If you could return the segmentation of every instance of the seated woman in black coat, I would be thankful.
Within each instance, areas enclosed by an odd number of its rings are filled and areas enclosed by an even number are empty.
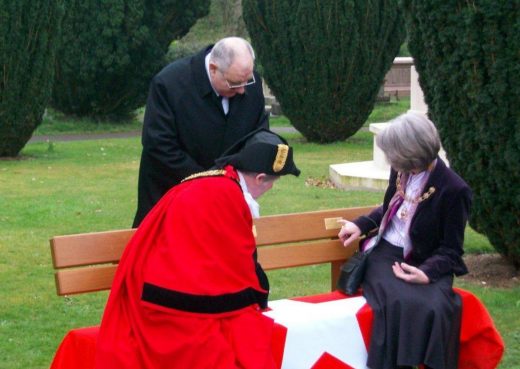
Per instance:
[[[339,235],[345,246],[362,235],[378,228],[378,234],[362,243],[363,250],[375,247],[370,254],[364,281],[362,285],[363,293],[374,312],[374,323],[368,355],[367,366],[372,369],[385,369],[415,366],[423,363],[427,368],[442,369],[455,369],[457,365],[461,309],[460,297],[452,290],[453,277],[467,273],[467,269],[462,259],[464,232],[471,203],[471,191],[467,184],[439,158],[440,140],[436,129],[432,122],[422,115],[408,113],[396,118],[376,139],[376,143],[382,150],[392,168],[383,204],[372,212],[351,222],[345,220]]]

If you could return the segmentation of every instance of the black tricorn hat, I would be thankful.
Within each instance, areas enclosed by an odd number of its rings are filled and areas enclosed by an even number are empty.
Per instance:
[[[292,149],[284,138],[267,129],[262,128],[252,132],[245,136],[230,147],[224,152],[222,156],[215,161],[216,167],[221,168],[228,164],[239,170],[247,172],[262,173],[278,176],[290,174],[297,176],[301,173],[293,161],[293,153]]]

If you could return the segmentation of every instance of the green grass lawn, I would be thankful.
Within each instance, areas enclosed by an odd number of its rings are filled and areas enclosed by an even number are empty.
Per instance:
[[[63,298],[56,296],[48,239],[54,235],[105,230],[130,227],[136,207],[136,188],[140,149],[140,137],[130,138],[67,142],[33,143],[26,146],[19,160],[0,160],[0,279],[2,287],[0,291],[0,369],[35,369],[48,368],[57,347],[66,332],[72,328],[98,324],[105,304],[107,293],[103,292]],[[295,160],[303,174],[297,178],[284,178],[277,182],[274,188],[260,200],[263,215],[376,204],[382,201],[382,193],[375,191],[343,191],[305,185],[308,178],[327,179],[328,165],[348,161],[370,160],[372,155],[372,134],[361,131],[347,141],[328,145],[309,144],[298,134],[285,134],[295,151]],[[507,350],[500,369],[520,368],[520,288],[504,289],[485,287],[464,282],[460,285],[478,295],[489,309],[507,345]],[[294,269],[268,272],[272,286],[271,299],[325,292],[329,287],[327,268],[322,265]],[[469,252],[493,252],[486,238],[468,228],[465,248]]]

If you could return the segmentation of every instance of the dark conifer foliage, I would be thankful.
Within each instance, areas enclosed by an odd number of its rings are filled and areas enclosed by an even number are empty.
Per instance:
[[[470,223],[476,230],[485,234],[498,252],[520,267],[520,7],[520,1],[477,0],[473,1],[405,0],[401,2],[405,11],[409,38],[409,48],[414,58],[431,118],[437,125],[451,165],[473,188],[474,200]]]
[[[262,68],[264,77],[280,104],[284,113],[295,127],[310,141],[323,143],[343,140],[354,134],[364,123],[372,110],[380,87],[405,37],[404,24],[398,8],[397,0],[338,0],[322,1],[300,0],[269,0],[265,1],[243,0],[243,17]]]
[[[58,59],[53,96],[53,106],[57,109],[69,114],[116,119],[126,117],[139,107],[144,105],[150,79],[166,63],[165,58],[170,42],[186,34],[197,19],[208,14],[209,10],[210,0],[112,0],[108,1],[88,0],[68,0],[63,26],[63,37],[58,53]]]
[[[13,157],[18,155],[40,123],[51,93],[55,52],[63,13],[63,0],[36,1],[20,0],[0,0],[0,157]]]

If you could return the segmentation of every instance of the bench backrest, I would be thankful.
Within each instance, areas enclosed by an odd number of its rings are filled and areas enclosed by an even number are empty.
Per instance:
[[[335,288],[340,266],[358,247],[344,248],[336,238],[341,225],[336,221],[341,218],[351,220],[370,211],[373,207],[359,207],[268,216],[262,217],[254,221],[259,260],[264,269],[268,270],[326,263],[331,263],[331,289]],[[119,230],[59,236],[54,236],[50,241],[58,295],[66,295],[110,289],[117,265],[125,246],[134,233],[135,229]]]

